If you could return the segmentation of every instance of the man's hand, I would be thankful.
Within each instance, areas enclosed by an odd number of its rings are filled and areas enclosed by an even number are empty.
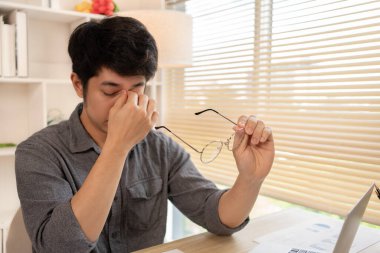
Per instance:
[[[128,94],[126,91],[122,91],[110,111],[108,122],[108,130],[106,142],[112,142],[115,148],[122,152],[126,152],[143,139],[157,122],[158,118],[158,114],[155,110],[155,101],[148,98],[145,94],[139,95],[134,92],[129,91]]]
[[[271,168],[273,163],[275,151],[273,138],[271,129],[265,126],[262,121],[253,116],[248,117],[242,116],[238,119],[238,124],[234,127],[235,133],[233,148],[233,152],[239,172],[239,174],[232,188],[223,194],[219,202],[218,208],[220,220],[227,226],[233,228],[239,226],[248,216],[256,200],[260,190],[261,185]]]
[[[111,109],[109,114],[107,136],[105,144],[102,148],[102,151],[80,189],[73,197],[71,201],[73,212],[88,239],[95,242],[98,238],[103,228],[112,205],[116,190],[120,180],[125,161],[125,157],[132,147],[139,142],[145,137],[156,122],[158,118],[158,114],[154,111],[156,103],[145,95],[139,95],[135,92],[130,92],[122,91]]]
[[[238,125],[234,127],[235,133],[233,152],[240,176],[246,179],[256,181],[263,181],[268,174],[272,166],[274,158],[275,151],[273,137],[271,129],[264,124],[263,121],[259,120],[254,116],[241,116],[238,121]]]

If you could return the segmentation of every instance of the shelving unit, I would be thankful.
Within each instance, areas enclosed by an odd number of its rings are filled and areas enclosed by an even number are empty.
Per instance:
[[[78,21],[80,19],[100,19],[104,17],[102,15],[82,13],[69,10],[60,9],[55,9],[33,5],[24,3],[20,3],[13,1],[0,1],[0,9],[5,12],[13,10],[20,10],[26,12],[29,18],[37,20],[43,20],[51,22],[55,22],[70,23]],[[71,1],[73,2],[72,7],[75,1]]]
[[[0,77],[0,143],[19,143],[35,132],[47,126],[47,117],[50,110],[57,109],[62,112],[64,118],[68,118],[75,107],[80,100],[76,95],[70,81],[71,63],[67,51],[67,43],[72,30],[79,24],[93,19],[98,20],[102,19],[103,15],[86,14],[68,10],[60,10],[26,4],[28,0],[23,2],[19,1],[0,1],[0,11],[2,15],[15,10],[26,12],[28,19],[28,60],[29,74],[27,78],[12,77],[8,78]],[[3,231],[7,231],[19,207],[16,185],[14,166],[16,148],[0,148],[0,238],[0,253],[6,253],[6,247],[2,247],[6,241]]]

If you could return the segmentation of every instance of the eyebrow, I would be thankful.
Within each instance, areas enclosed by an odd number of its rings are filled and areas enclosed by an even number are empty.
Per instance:
[[[105,81],[101,83],[101,85],[106,86],[116,87],[120,87],[121,85],[121,84],[109,81]],[[130,88],[129,90],[140,87],[145,86],[145,82],[138,82],[140,83],[133,84]]]

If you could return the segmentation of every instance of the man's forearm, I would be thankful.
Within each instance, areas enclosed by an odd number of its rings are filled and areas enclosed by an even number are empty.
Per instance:
[[[98,238],[103,228],[113,201],[121,175],[125,161],[126,154],[123,152],[118,152],[109,145],[105,144],[99,157],[87,177],[79,191],[72,198],[71,203],[73,211],[84,233],[90,241],[96,241]]]
[[[222,223],[230,228],[234,228],[242,224],[249,214],[257,198],[262,182],[263,181],[254,181],[245,179],[239,175],[236,180],[232,188],[223,194],[220,200],[218,209],[220,218]]]

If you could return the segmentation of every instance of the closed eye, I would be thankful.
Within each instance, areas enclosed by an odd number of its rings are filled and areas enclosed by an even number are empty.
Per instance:
[[[104,95],[112,97],[113,96],[117,95],[119,92],[113,92],[111,93],[103,92]]]

